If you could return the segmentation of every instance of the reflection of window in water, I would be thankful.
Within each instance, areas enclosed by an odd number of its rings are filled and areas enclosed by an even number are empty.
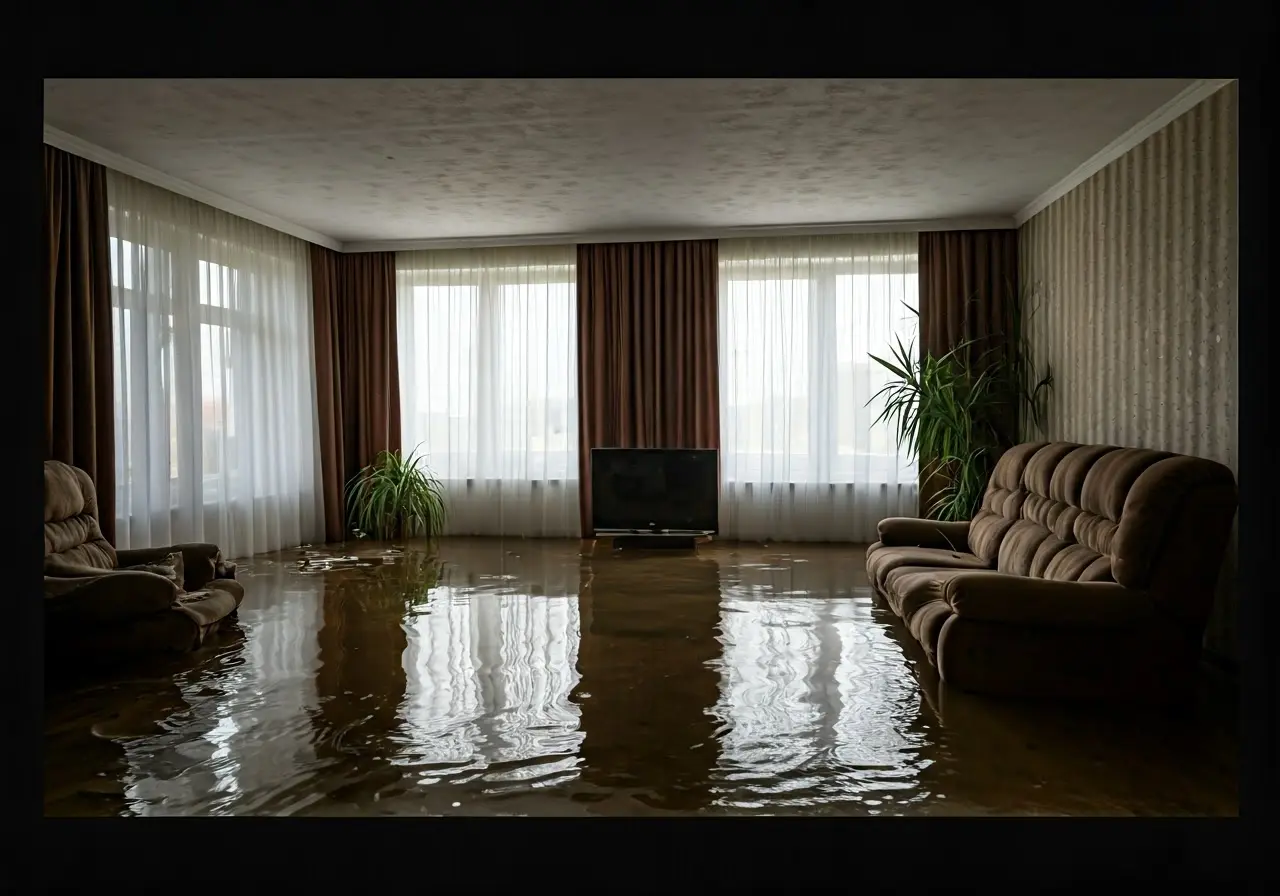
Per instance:
[[[289,785],[311,778],[316,762],[312,716],[317,707],[316,673],[319,662],[318,638],[323,622],[323,597],[318,591],[295,586],[265,607],[241,609],[240,624],[247,632],[237,655],[246,661],[237,666],[223,665],[216,673],[216,688],[208,689],[205,677],[198,674],[177,680],[173,712],[164,734],[130,743],[125,752],[135,781],[126,794],[136,815],[176,815],[204,813],[219,807],[241,814],[264,811],[280,815],[311,799],[314,791],[293,789]],[[171,721],[179,714],[185,717],[180,725]]]
[[[409,741],[401,761],[407,764],[462,764],[472,767],[549,757],[575,755],[583,736],[578,730],[580,710],[569,698],[579,679],[577,666],[580,626],[576,596],[546,597],[453,588],[444,584],[432,590],[430,608],[405,620],[411,636],[404,657],[407,679],[406,698],[401,711]]]
[[[916,752],[920,737],[908,727],[919,711],[920,696],[904,656],[883,628],[872,621],[870,597],[811,598],[798,594],[779,596],[778,591],[802,591],[787,573],[776,574],[777,582],[727,584],[721,615],[721,697],[713,712],[724,723],[719,771],[721,804],[759,800],[768,805],[785,805],[789,787],[797,800],[824,802],[871,790],[910,790],[919,767]],[[770,796],[752,790],[755,780],[775,790]],[[778,776],[784,776],[783,790],[777,791]]]

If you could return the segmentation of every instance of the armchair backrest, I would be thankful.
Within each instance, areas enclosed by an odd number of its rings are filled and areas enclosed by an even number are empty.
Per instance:
[[[117,556],[114,548],[103,536],[99,525],[95,487],[85,470],[57,461],[44,461],[44,546],[46,567],[64,565],[85,566],[107,570],[116,568]]]

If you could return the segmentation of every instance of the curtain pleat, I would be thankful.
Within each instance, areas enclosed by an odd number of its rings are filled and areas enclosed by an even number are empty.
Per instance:
[[[1018,230],[974,230],[919,233],[919,281],[921,352],[939,358],[967,340],[975,340],[966,352],[970,363],[999,358],[1012,331],[1016,304],[1019,298]],[[943,483],[926,475],[928,458],[921,458],[920,509],[930,508]],[[1018,419],[1014,408],[1006,425],[1010,445],[1017,440]]]
[[[970,358],[976,360],[989,349],[1000,349],[1012,325],[1018,287],[1018,243],[1016,230],[924,232],[919,234],[919,280],[921,347],[923,352],[939,357],[966,340],[977,340],[969,350]]]
[[[590,458],[592,447],[718,449],[720,441],[717,323],[718,241],[699,241],[585,244],[577,246],[579,372],[580,514],[583,537],[592,534]]]
[[[312,244],[310,248],[314,310],[315,366],[326,540],[333,543],[347,538],[345,484],[382,451],[401,449],[401,413],[396,318],[396,269],[394,253],[343,254]]]
[[[105,538],[114,542],[116,511],[112,309],[107,183],[106,169],[99,165],[45,144],[44,151],[46,256],[44,270],[43,295],[48,323],[45,370],[45,426],[47,458],[62,461],[85,470],[95,484],[100,525]]]

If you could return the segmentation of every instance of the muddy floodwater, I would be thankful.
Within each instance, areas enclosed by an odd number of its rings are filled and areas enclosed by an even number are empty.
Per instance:
[[[146,660],[117,670],[49,681],[46,701],[45,808],[48,815],[598,815],[733,814],[948,815],[1235,815],[1236,749],[1228,694],[1207,680],[1203,692],[1177,711],[1072,708],[983,699],[943,687],[900,621],[871,595],[861,548],[823,545],[704,545],[695,552],[631,554],[560,540],[445,539],[436,546],[367,544],[286,551],[240,561],[246,597],[236,623],[191,657]]]

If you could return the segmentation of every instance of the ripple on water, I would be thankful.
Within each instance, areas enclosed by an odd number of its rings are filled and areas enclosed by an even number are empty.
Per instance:
[[[1191,781],[1179,790],[1140,764],[1106,793],[1094,782],[1105,752],[1119,737],[1112,728],[1069,750],[1065,731],[1024,738],[1009,718],[977,718],[967,730],[954,707],[947,726],[925,699],[893,616],[875,604],[857,555],[839,547],[717,547],[686,557],[593,557],[574,542],[522,542],[517,553],[497,541],[459,540],[430,553],[417,547],[356,543],[335,551],[315,547],[250,559],[239,567],[247,589],[234,640],[188,659],[169,673],[127,679],[61,696],[50,704],[46,752],[47,808],[66,813],[327,815],[781,813],[942,814],[991,811],[989,793],[1028,812],[1131,811],[1138,787],[1179,791],[1181,804],[1198,806]],[[1144,805],[1170,805],[1171,798],[1154,795]],[[1203,775],[1212,762],[1187,763]],[[1136,750],[1151,767],[1152,749]]]

